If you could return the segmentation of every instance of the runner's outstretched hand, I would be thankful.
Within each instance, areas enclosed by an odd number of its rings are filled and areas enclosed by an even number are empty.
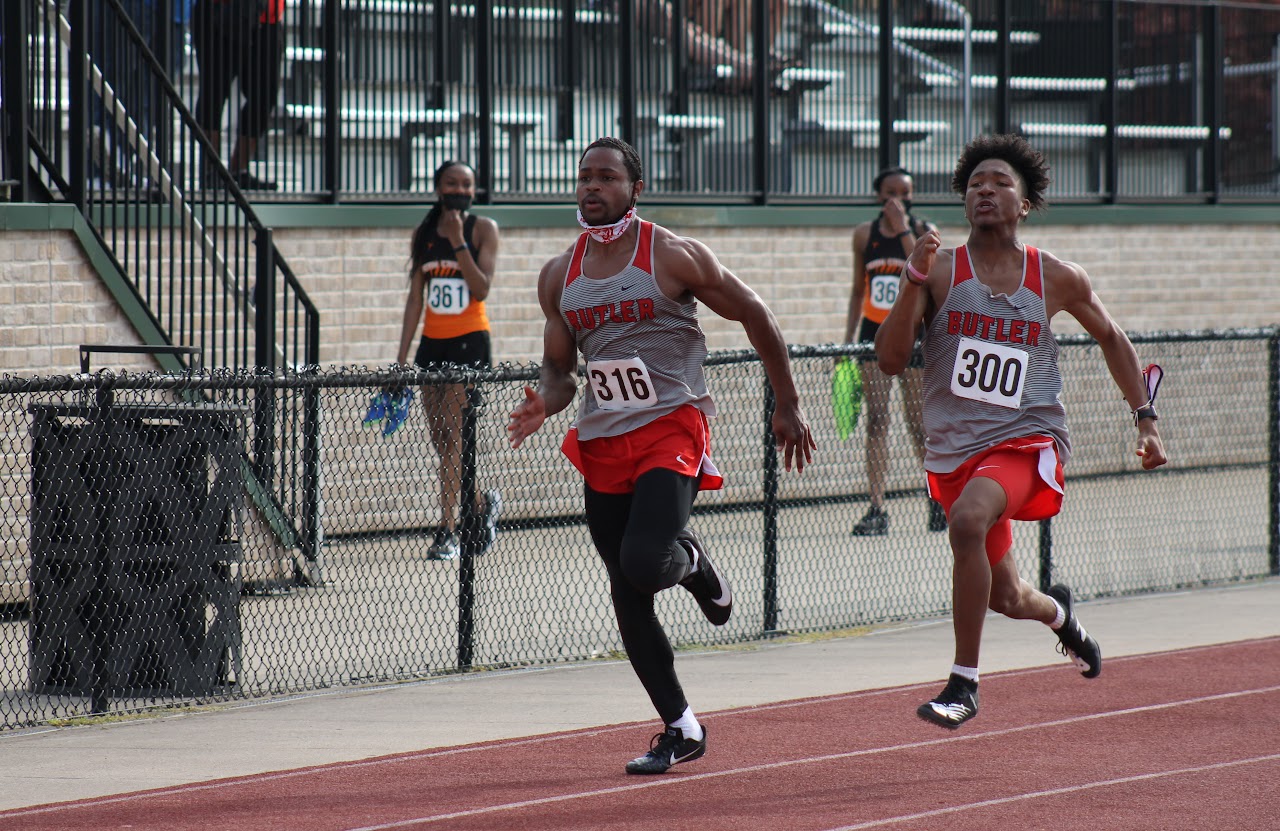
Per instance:
[[[785,470],[790,471],[794,462],[797,472],[802,472],[805,466],[812,461],[812,452],[817,446],[801,408],[797,405],[789,408],[777,407],[772,418],[772,430],[777,448],[783,455]]]
[[[524,389],[525,399],[511,412],[507,428],[509,442],[512,448],[518,448],[524,440],[538,430],[544,422],[546,417],[546,410],[544,398],[533,388],[526,386]]]

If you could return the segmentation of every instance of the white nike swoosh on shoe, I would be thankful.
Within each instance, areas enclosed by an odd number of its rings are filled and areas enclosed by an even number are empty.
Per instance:
[[[722,608],[731,605],[732,594],[725,583],[722,579],[718,581],[721,590],[718,596],[710,598],[712,603]]]
[[[694,755],[698,751],[696,746],[689,753],[682,756],[677,757],[673,752],[670,763],[672,765],[683,761]]]
[[[967,712],[967,707],[962,704],[940,704],[936,702],[931,702],[931,708],[938,714],[951,721],[957,721],[963,718]]]

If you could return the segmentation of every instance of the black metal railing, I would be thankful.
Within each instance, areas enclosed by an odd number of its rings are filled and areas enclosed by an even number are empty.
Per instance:
[[[5,32],[21,33],[5,43],[5,102],[25,102],[27,107],[6,107],[7,141],[19,199],[63,199],[77,204],[102,252],[99,269],[123,306],[126,293],[140,311],[134,324],[147,343],[196,349],[209,369],[252,369],[267,376],[310,371],[319,363],[319,319],[317,309],[272,242],[271,232],[260,220],[208,136],[198,126],[158,55],[172,54],[166,38],[175,1],[154,4],[159,18],[142,17],[142,31],[128,12],[152,8],[152,3],[72,0],[63,8],[51,0],[25,0],[4,4]],[[240,389],[241,402],[253,406],[253,470],[259,479],[260,509],[276,516],[286,545],[299,536],[314,556],[314,483],[315,448],[307,449],[303,425],[318,405],[306,396],[254,400]],[[159,352],[160,364],[173,372],[182,368],[181,354]],[[13,43],[28,43],[25,64],[17,63]]]
[[[537,366],[502,366],[487,371],[401,372],[349,368],[271,377],[245,372],[117,375],[102,371],[70,377],[0,378],[0,606],[0,730],[101,711],[122,712],[185,701],[252,697],[485,668],[583,660],[620,649],[600,563],[583,520],[581,480],[559,451],[573,412],[556,414],[517,451],[506,446],[506,418],[538,375]],[[1131,334],[1142,360],[1164,367],[1160,429],[1171,459],[1160,471],[1142,472],[1133,454],[1135,430],[1094,341],[1082,335],[1060,338],[1064,393],[1073,446],[1063,511],[1049,523],[1016,523],[1013,554],[1028,581],[1067,581],[1082,599],[1239,581],[1280,574],[1278,393],[1280,332],[1264,329]],[[675,644],[726,643],[945,615],[951,603],[947,535],[932,532],[919,462],[893,399],[885,506],[892,522],[884,537],[849,534],[868,501],[864,417],[843,438],[834,407],[833,368],[838,357],[868,358],[865,345],[792,346],[792,367],[819,450],[803,474],[780,471],[769,429],[771,398],[758,357],[748,351],[714,352],[707,360],[708,383],[720,412],[713,426],[713,449],[726,487],[700,495],[692,519],[734,584],[735,616],[725,627],[710,628],[682,591],[660,593],[657,606]],[[252,406],[236,402],[309,393],[320,402],[305,428],[319,460],[318,557],[308,566],[300,545],[287,546],[247,493],[254,480],[236,460],[253,457]],[[458,559],[432,559],[428,552],[441,518],[440,465],[429,436],[444,418],[463,435]],[[423,392],[448,383],[471,387],[464,416],[415,400],[406,420],[365,419],[370,399],[388,387]],[[479,505],[502,505],[492,539]]]
[[[446,158],[467,158],[478,171],[481,203],[561,201],[571,195],[577,156],[586,143],[602,134],[620,134],[642,149],[653,199],[677,202],[752,203],[869,200],[871,180],[880,167],[901,163],[916,172],[918,199],[944,198],[959,149],[979,132],[1020,131],[1051,154],[1058,201],[1274,201],[1280,192],[1277,103],[1280,9],[1254,4],[1080,0],[1051,4],[942,0],[897,5],[887,0],[792,0],[776,30],[767,18],[766,0],[742,3],[750,33],[731,26],[712,34],[695,25],[685,0],[485,0],[463,5],[423,0],[288,0],[278,27],[281,45],[273,114],[250,169],[258,179],[278,183],[278,191],[253,191],[254,201],[416,201],[431,193],[431,173]],[[35,125],[90,122],[92,111],[72,118],[59,91],[81,71],[38,47],[26,61]],[[194,108],[204,68],[197,49],[172,62],[171,84]],[[180,162],[208,149],[192,133],[156,134],[162,158]],[[218,131],[227,154],[241,125],[232,105]],[[56,166],[69,184],[92,170],[87,160],[74,169],[64,161]],[[157,55],[170,47],[155,35],[148,41]]]

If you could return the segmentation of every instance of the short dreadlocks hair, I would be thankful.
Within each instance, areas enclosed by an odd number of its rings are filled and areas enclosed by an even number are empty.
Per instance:
[[[963,150],[957,164],[952,181],[952,190],[963,196],[967,190],[969,178],[980,163],[989,159],[998,159],[1007,162],[1021,178],[1027,198],[1032,209],[1041,210],[1045,205],[1044,193],[1051,181],[1048,174],[1049,166],[1040,152],[1032,147],[1024,138],[1015,134],[999,134],[979,137],[970,142]]]
[[[611,136],[606,136],[597,139],[589,144],[584,150],[578,161],[581,165],[581,158],[591,149],[599,147],[617,150],[622,156],[624,164],[633,183],[644,180],[641,160],[635,148],[625,141]]]

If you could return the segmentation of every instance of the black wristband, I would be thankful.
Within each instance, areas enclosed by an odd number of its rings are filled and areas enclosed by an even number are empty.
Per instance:
[[[464,242],[464,243],[454,248],[453,251],[455,254],[464,250],[470,250],[470,245]]]
[[[1158,416],[1153,405],[1148,404],[1133,411],[1134,420],[1136,425],[1142,419],[1149,418],[1153,420],[1158,420]]]
[[[896,234],[896,238],[900,238],[908,235],[912,235],[914,233],[911,229],[907,229],[897,235]]]

